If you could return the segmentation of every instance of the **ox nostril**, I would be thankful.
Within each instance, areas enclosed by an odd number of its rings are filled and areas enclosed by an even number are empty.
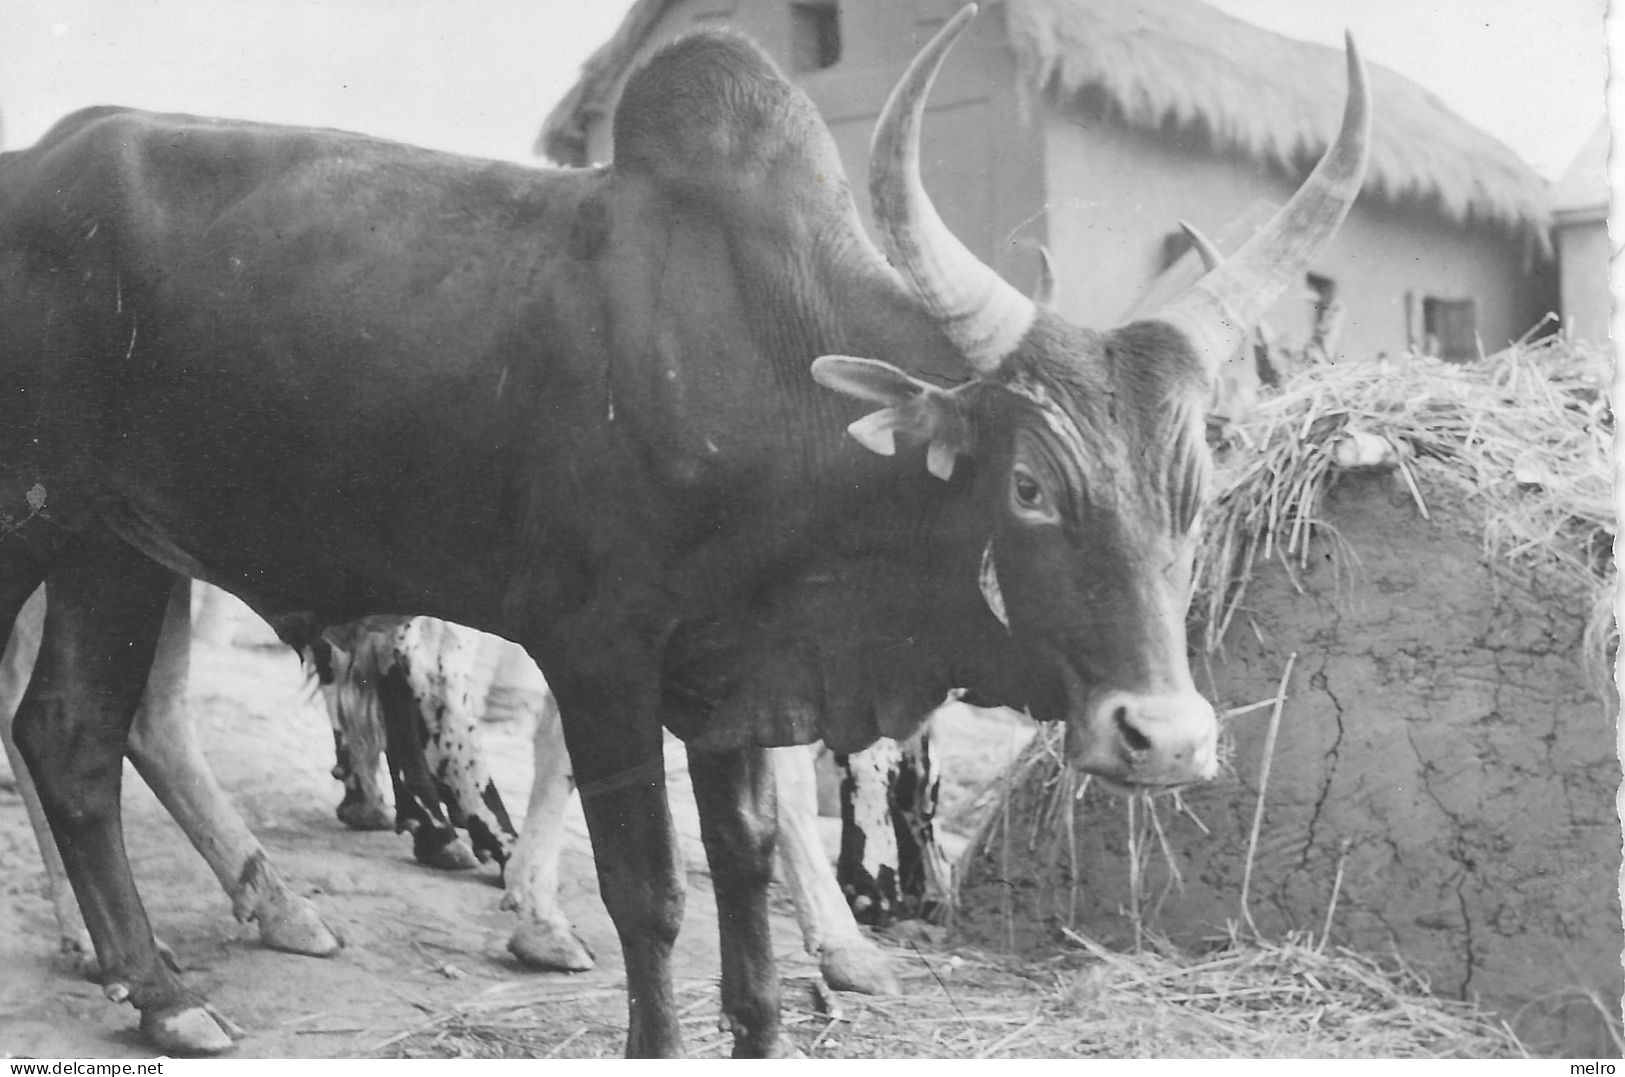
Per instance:
[[[1148,753],[1152,746],[1151,741],[1130,723],[1128,707],[1120,705],[1113,710],[1113,722],[1131,753],[1140,754]]]

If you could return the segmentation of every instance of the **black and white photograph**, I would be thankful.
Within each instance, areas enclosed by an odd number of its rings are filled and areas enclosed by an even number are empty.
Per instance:
[[[30,1060],[615,1058],[1552,1059],[1597,1074],[1625,1055],[1616,533],[1609,4],[1584,0],[4,0],[0,22],[0,1058],[18,1074]]]

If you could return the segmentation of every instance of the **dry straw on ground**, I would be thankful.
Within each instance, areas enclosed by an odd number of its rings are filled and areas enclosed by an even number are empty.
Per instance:
[[[1280,943],[1242,942],[1206,955],[1180,956],[1165,944],[1133,954],[1115,953],[1074,934],[1067,949],[1040,962],[961,951],[949,954],[894,944],[887,949],[902,983],[902,995],[881,998],[829,993],[811,979],[791,979],[785,982],[785,1031],[801,1051],[814,1058],[1168,1057],[1517,1057],[1521,1050],[1510,1032],[1465,1004],[1436,1001],[1410,973],[1387,971],[1369,959],[1296,937]],[[616,1057],[624,1045],[624,986],[618,983],[588,989],[551,980],[528,984],[502,984],[399,1035],[361,1045],[361,1054],[413,1058]],[[726,1057],[732,1039],[718,1028],[719,992],[713,980],[677,984],[677,998],[688,1047],[697,1057]]]

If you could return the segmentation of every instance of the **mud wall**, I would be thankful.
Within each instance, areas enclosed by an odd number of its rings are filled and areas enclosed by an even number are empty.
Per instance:
[[[1274,756],[1248,905],[1260,932],[1272,938],[1294,929],[1322,932],[1340,860],[1343,876],[1329,940],[1377,957],[1397,953],[1443,996],[1481,1000],[1507,1018],[1532,1047],[1551,1053],[1613,1055],[1601,1010],[1579,992],[1591,990],[1618,1023],[1621,990],[1620,829],[1614,706],[1589,690],[1580,655],[1587,601],[1485,561],[1477,511],[1434,490],[1431,523],[1388,476],[1344,476],[1326,508],[1344,543],[1322,542],[1298,577],[1303,594],[1279,566],[1261,566],[1219,655],[1195,660],[1196,673],[1221,709],[1271,698],[1292,651],[1298,654]],[[1063,922],[1114,945],[1132,942],[1126,813],[1121,802],[1092,791],[1076,803],[1072,844],[1037,817],[1048,797],[1032,787],[1011,801],[1009,833],[967,864],[961,927],[975,942],[1024,948],[1049,943]],[[1160,851],[1146,857],[1142,922],[1186,945],[1199,945],[1241,918],[1239,899],[1269,710],[1234,718],[1230,774],[1185,796],[1210,833],[1168,810],[1161,813],[1184,888],[1168,889],[1169,867]]]

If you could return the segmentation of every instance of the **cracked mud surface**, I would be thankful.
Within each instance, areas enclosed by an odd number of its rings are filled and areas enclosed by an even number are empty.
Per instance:
[[[1261,566],[1220,655],[1194,663],[1198,683],[1222,709],[1272,698],[1290,652],[1299,653],[1279,731],[1251,886],[1251,914],[1264,935],[1322,929],[1340,857],[1345,871],[1329,939],[1376,957],[1394,953],[1429,978],[1437,995],[1482,1001],[1508,1019],[1533,1050],[1569,1054],[1611,1053],[1595,1009],[1567,991],[1589,987],[1618,1015],[1621,981],[1619,768],[1615,746],[1614,701],[1602,702],[1589,690],[1580,655],[1587,602],[1485,561],[1476,510],[1439,498],[1430,523],[1384,478],[1346,478],[1327,503],[1327,515],[1359,562],[1319,545],[1300,576],[1301,596],[1278,565]],[[1121,806],[1091,792],[1077,813],[1076,888],[1063,845],[1053,858],[1022,850],[1006,854],[1007,886],[990,857],[971,872],[983,881],[966,896],[968,929],[990,943],[1043,944],[1073,908],[1079,929],[1107,942],[1131,942],[1125,816]],[[1185,796],[1212,836],[1169,811],[1162,815],[1186,888],[1171,891],[1145,922],[1186,945],[1224,934],[1225,922],[1242,919],[1238,901],[1269,713],[1267,707],[1234,719],[1233,774]],[[1165,888],[1168,869],[1153,847],[1145,878],[1148,907]],[[1014,895],[1013,924],[1001,912],[1004,891]]]

